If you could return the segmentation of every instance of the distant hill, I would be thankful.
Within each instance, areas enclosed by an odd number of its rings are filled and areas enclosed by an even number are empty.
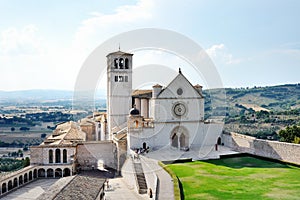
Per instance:
[[[73,95],[73,92],[71,91],[57,90],[23,90],[19,91],[0,91],[0,100],[18,99],[37,100],[48,100],[67,99],[71,99]]]
[[[262,110],[275,111],[282,111],[296,109],[300,108],[300,84],[285,84],[287,85],[269,86],[265,87],[243,88],[225,88],[226,94],[226,106],[225,106],[223,102],[218,103],[222,106],[226,107],[226,113],[231,115],[238,114],[242,107],[251,108],[256,111]],[[218,89],[211,89],[209,90],[204,90],[204,94],[206,98],[206,110],[210,110],[210,98],[211,94],[215,94],[221,91]]]

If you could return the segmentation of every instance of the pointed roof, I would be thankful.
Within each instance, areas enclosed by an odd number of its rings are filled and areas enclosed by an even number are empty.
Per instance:
[[[168,89],[173,85],[176,84],[174,83],[180,79],[184,80],[187,84],[191,88],[195,91],[198,96],[199,94],[199,97],[203,98],[203,96],[189,81],[182,73],[181,69],[179,67],[179,72],[177,76],[163,89],[161,91],[158,95],[157,98],[158,98]],[[203,86],[198,85],[201,87]]]

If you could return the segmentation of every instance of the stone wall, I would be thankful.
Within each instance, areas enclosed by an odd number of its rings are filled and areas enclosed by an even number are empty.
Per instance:
[[[52,150],[53,158],[53,162],[51,163],[56,163],[56,152],[55,154],[56,149],[59,149],[60,151],[60,162],[58,163],[64,163],[63,160],[63,151],[66,150],[67,154],[67,162],[65,162],[65,164],[69,164],[73,163],[73,159],[75,155],[76,151],[76,147],[74,146],[49,146],[46,145],[42,146],[34,146],[30,147],[30,163],[32,164],[41,165],[45,165],[50,164],[49,161],[49,150]]]
[[[111,141],[103,141],[99,142],[87,142],[82,144],[78,144],[77,149],[77,159],[79,166],[82,170],[88,170],[100,168],[104,167],[105,168],[110,168],[118,170],[117,167],[118,167],[117,162],[117,148],[115,143]]]
[[[281,142],[264,140],[236,133],[223,133],[221,138],[224,145],[231,148],[236,151],[244,153],[248,153],[260,156],[279,160],[291,163],[300,164],[300,144],[294,144]]]

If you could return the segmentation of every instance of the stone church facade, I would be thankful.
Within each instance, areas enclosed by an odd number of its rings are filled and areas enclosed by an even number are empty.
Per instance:
[[[204,97],[202,93],[202,86],[198,85],[192,85],[179,69],[178,75],[165,87],[158,84],[154,85],[151,90],[133,90],[132,85],[133,76],[132,67],[132,62],[133,54],[117,51],[107,55],[107,113],[95,113],[91,116],[80,120],[77,122],[66,122],[58,125],[51,135],[49,135],[41,145],[35,147],[31,147],[31,163],[34,165],[45,166],[41,176],[50,177],[61,177],[73,174],[81,170],[89,170],[99,168],[112,168],[120,171],[122,166],[131,150],[143,148],[152,151],[163,149],[173,151],[180,151],[199,150],[203,147],[213,148],[222,132],[222,125],[218,123],[205,122],[204,117]]]

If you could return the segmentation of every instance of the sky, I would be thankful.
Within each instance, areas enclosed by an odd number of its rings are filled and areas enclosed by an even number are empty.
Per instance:
[[[300,82],[300,28],[299,24],[300,14],[300,1],[296,0],[242,0],[188,0],[184,1],[176,0],[91,0],[87,1],[67,0],[38,1],[34,0],[0,0],[0,90],[10,91],[14,90],[47,89],[73,90],[80,69],[85,60],[95,48],[108,39],[120,33],[142,28],[154,28],[171,30],[186,36],[194,41],[204,49],[213,61],[219,73],[224,86],[233,88],[275,85]],[[156,63],[166,58],[150,51],[142,53],[134,65],[141,65],[144,59],[156,59]]]

